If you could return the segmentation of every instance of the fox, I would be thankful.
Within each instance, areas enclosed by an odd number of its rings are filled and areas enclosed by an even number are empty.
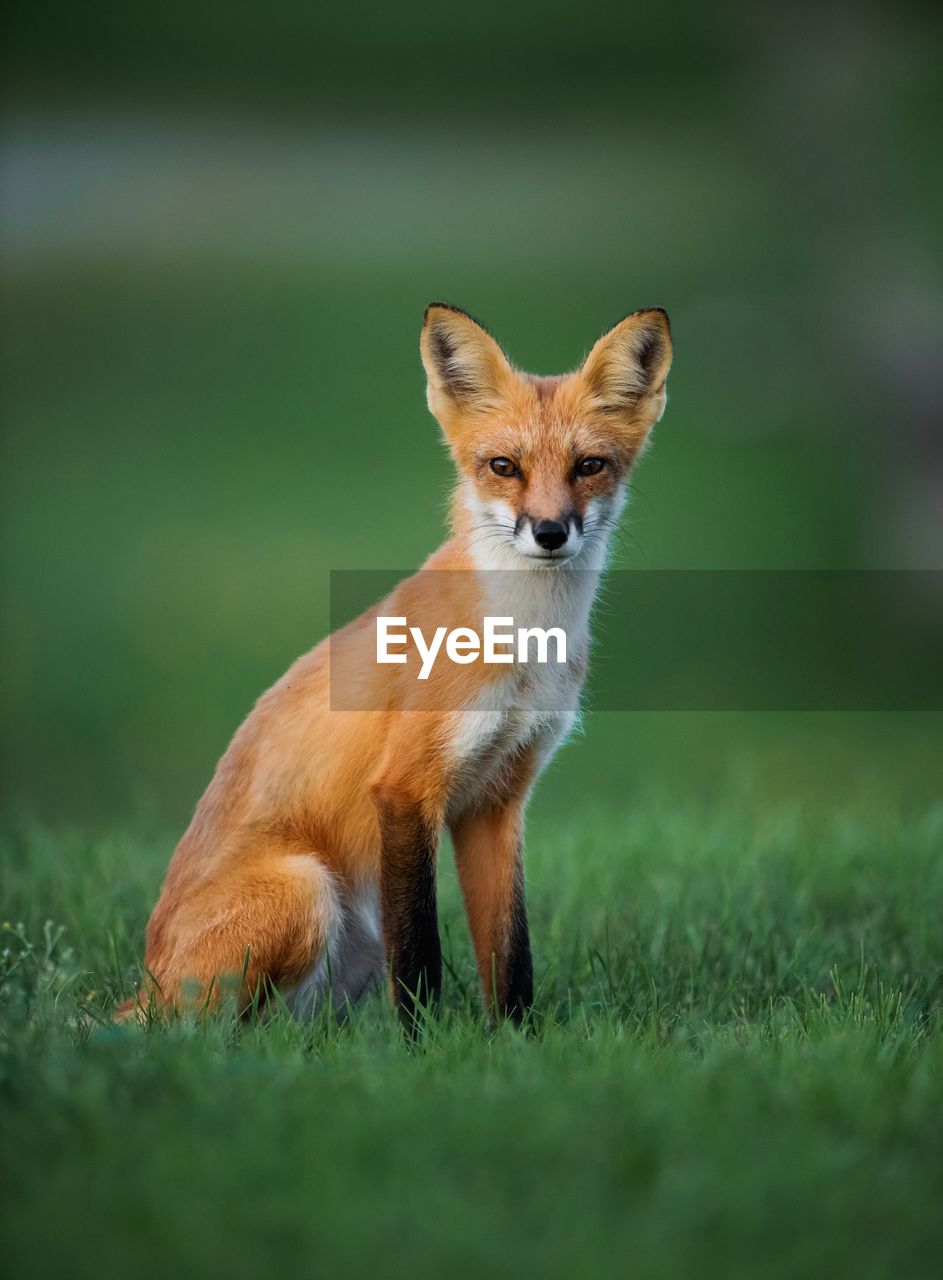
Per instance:
[[[388,596],[304,654],[258,701],[227,747],[173,855],[146,930],[145,981],[115,1016],[142,1017],[151,1005],[171,1011],[217,1004],[227,981],[235,985],[242,1013],[279,998],[299,1018],[328,1007],[342,1017],[366,991],[386,987],[402,1026],[411,1036],[441,1001],[442,963],[437,914],[437,861],[442,836],[451,837],[487,1018],[519,1024],[528,1018],[535,992],[525,893],[523,831],[525,812],[537,778],[577,721],[589,656],[591,611],[627,494],[627,479],[664,412],[673,351],[669,315],[660,307],[633,311],[597,340],[575,372],[553,376],[527,374],[514,366],[494,337],[465,311],[442,301],[425,309],[419,343],[429,410],[440,426],[456,471],[448,539]],[[445,613],[454,621],[480,617],[482,610],[564,623],[569,646],[564,666],[437,663],[417,703],[414,663],[377,662],[376,620],[394,618],[432,629]],[[356,692],[350,703],[338,706],[338,687]]]

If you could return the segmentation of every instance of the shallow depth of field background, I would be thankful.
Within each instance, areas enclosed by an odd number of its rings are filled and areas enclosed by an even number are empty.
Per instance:
[[[893,1265],[914,1276],[939,1246],[930,1229],[940,1172],[940,715],[597,714],[555,763],[532,805],[530,891],[543,993],[541,1039],[487,1038],[475,1022],[469,950],[448,865],[444,870],[454,1024],[422,1063],[403,1055],[380,1007],[344,1033],[93,1030],[141,959],[143,925],[173,845],[229,736],[257,695],[326,630],[331,568],[414,568],[441,538],[450,467],[427,411],[416,341],[425,303],[445,298],[482,319],[522,367],[548,373],[574,366],[602,330],[639,305],[669,309],[677,348],[668,412],[640,469],[617,563],[628,568],[938,568],[942,566],[940,28],[931,6],[589,6],[241,8],[168,4],[149,14],[102,1],[87,7],[16,3],[8,17],[2,134],[2,462],[2,915],[12,940],[0,976],[0,1062],[14,1253],[42,1271],[212,1265],[203,1224],[230,1235],[232,1275],[263,1257],[356,1267],[384,1248],[388,1275],[413,1256],[463,1272],[531,1264],[551,1275],[598,1247],[597,1274],[619,1273],[633,1248],[648,1274],[776,1274]],[[461,1250],[478,1206],[491,1227]],[[255,1228],[235,1205],[251,1194]]]

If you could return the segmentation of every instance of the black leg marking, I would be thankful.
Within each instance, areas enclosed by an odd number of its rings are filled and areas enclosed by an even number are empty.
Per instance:
[[[498,991],[500,1008],[503,1015],[520,1025],[533,1002],[533,970],[524,892],[523,867],[519,855],[512,894],[507,955],[505,969],[504,989]]]
[[[436,861],[437,833],[415,815],[396,814],[388,810],[383,816],[384,840],[381,871],[381,895],[384,941],[393,994],[403,1028],[414,1037],[421,1028],[423,1010],[435,1010],[441,994],[441,951],[437,920],[436,883]]]

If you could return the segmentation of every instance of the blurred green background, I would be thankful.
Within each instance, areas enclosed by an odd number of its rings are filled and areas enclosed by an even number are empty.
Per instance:
[[[548,373],[575,366],[597,335],[630,309],[667,306],[677,343],[669,410],[641,467],[618,561],[622,567],[940,568],[943,501],[940,362],[941,93],[934,7],[827,3],[790,9],[748,5],[443,7],[165,6],[147,14],[101,1],[92,7],[19,3],[7,17],[2,145],[2,803],[6,813],[107,820],[145,808],[181,823],[251,700],[327,629],[330,569],[415,567],[441,538],[450,467],[425,406],[416,339],[425,302],[447,298],[483,319],[522,366]],[[579,795],[619,807],[642,785],[710,791],[721,776],[760,776],[766,788],[828,798],[878,785],[918,799],[933,793],[941,737],[939,716],[603,715],[561,757],[537,802],[548,813]]]

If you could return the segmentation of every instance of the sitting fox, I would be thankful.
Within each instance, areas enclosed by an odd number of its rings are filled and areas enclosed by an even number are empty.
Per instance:
[[[212,1003],[226,974],[240,986],[242,1007],[277,992],[299,1016],[330,1000],[340,1011],[385,975],[403,1024],[414,1032],[419,1010],[436,1006],[442,984],[436,898],[437,849],[443,829],[450,831],[487,1009],[493,1019],[522,1020],[532,1000],[532,967],[524,891],[521,822],[536,777],[574,724],[588,657],[590,608],[624,501],[627,475],[664,409],[672,347],[667,313],[657,308],[631,313],[596,343],[578,372],[552,378],[515,370],[493,338],[463,310],[438,302],[426,309],[420,343],[429,407],[443,431],[459,475],[452,507],[452,536],[386,599],[302,657],[258,702],[229,745],[176,851],[148,926],[145,988],[117,1012],[130,1017],[149,1000],[174,1009],[186,1001]],[[566,666],[437,662],[422,692],[433,700],[416,702],[416,663],[377,660],[377,619],[400,619],[433,633],[442,617],[479,620],[483,611],[563,627],[568,645]],[[338,673],[356,686],[355,706],[337,706]]]

